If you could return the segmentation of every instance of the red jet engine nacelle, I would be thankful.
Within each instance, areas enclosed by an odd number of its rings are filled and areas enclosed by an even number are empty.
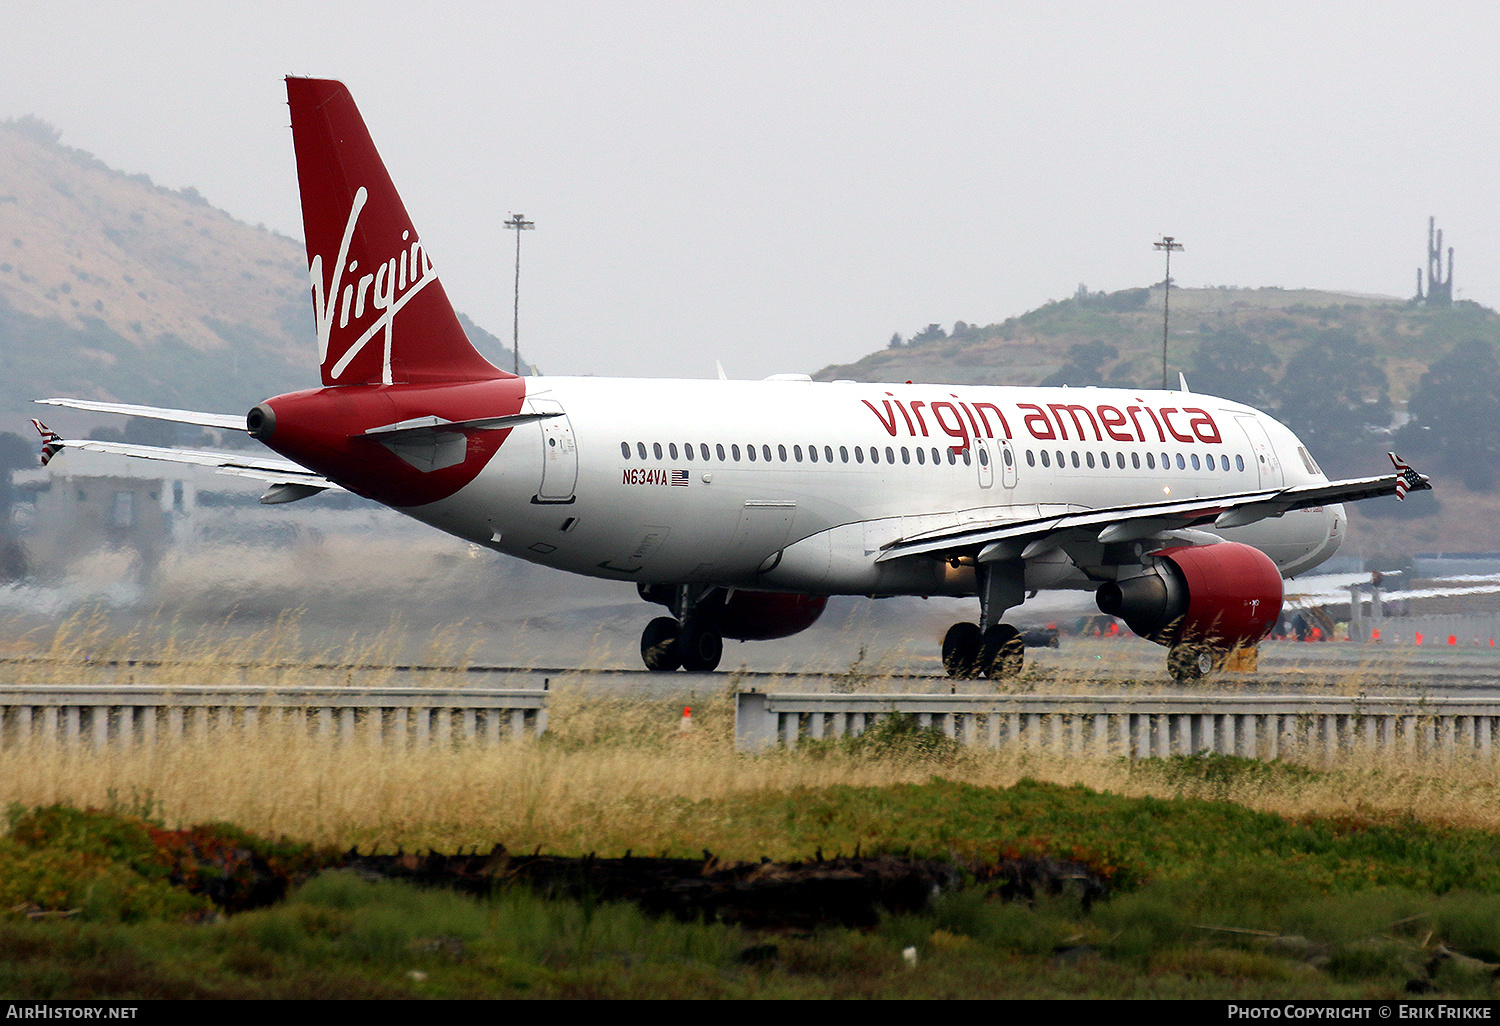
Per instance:
[[[1276,565],[1260,550],[1240,543],[1224,542],[1210,545],[1173,547],[1153,553],[1158,562],[1145,575],[1100,586],[1095,598],[1102,612],[1122,618],[1136,634],[1163,645],[1191,642],[1226,649],[1258,643],[1272,628],[1281,613],[1283,582]]]
[[[809,628],[818,620],[827,604],[827,596],[740,591],[735,591],[725,602],[716,619],[722,637],[740,640],[770,640],[791,636]]]

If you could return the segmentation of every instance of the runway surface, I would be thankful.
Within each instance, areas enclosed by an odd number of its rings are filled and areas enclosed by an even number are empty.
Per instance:
[[[656,673],[634,668],[544,666],[471,666],[461,675],[464,681],[488,686],[526,688],[580,688],[604,696],[687,701],[735,691],[922,693],[1075,693],[1081,690],[1186,695],[1208,693],[1419,695],[1500,698],[1500,650],[1474,647],[1386,647],[1341,643],[1270,642],[1262,647],[1256,673],[1220,673],[1188,686],[1175,684],[1166,677],[1164,648],[1134,639],[1063,639],[1059,649],[1028,649],[1026,670],[1021,677],[1002,681],[956,681],[944,676],[935,659],[865,669],[857,666],[844,673],[753,670],[728,666],[714,673]],[[402,683],[405,675],[398,672],[390,683]]]

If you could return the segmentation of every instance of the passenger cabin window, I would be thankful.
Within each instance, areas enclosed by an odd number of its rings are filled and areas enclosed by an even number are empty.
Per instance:
[[[621,442],[622,457],[626,459],[630,459],[630,451],[629,442]]]

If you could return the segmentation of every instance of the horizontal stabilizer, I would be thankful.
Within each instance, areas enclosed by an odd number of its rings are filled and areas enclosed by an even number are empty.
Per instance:
[[[304,483],[283,482],[274,485],[263,494],[258,501],[263,504],[280,504],[296,501],[324,491],[325,487]]]
[[[306,490],[294,495],[288,491],[285,497],[271,501],[286,502],[325,490],[344,491],[341,487],[324,477],[288,461],[250,456],[228,450],[199,450],[162,447],[89,439],[57,439],[51,443],[60,449],[76,449],[189,465],[208,467],[219,473],[263,481],[276,486],[298,486]],[[276,492],[274,487],[268,494]]]
[[[407,420],[370,429],[360,436],[383,442],[392,442],[402,437],[438,432],[452,432],[467,429],[481,430],[510,428],[528,423],[562,415],[560,411],[517,414],[457,421],[451,421],[435,416],[426,416]]]
[[[42,404],[94,412],[100,412],[133,416],[228,430],[246,431],[246,419],[244,414],[222,414],[145,406],[141,405],[63,398],[47,398],[33,401]]]

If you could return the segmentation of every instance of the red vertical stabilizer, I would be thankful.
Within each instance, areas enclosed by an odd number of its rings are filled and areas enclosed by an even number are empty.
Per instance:
[[[299,180],[323,385],[465,382],[513,377],[490,364],[473,348],[461,326],[348,90],[336,80],[286,79]]]

